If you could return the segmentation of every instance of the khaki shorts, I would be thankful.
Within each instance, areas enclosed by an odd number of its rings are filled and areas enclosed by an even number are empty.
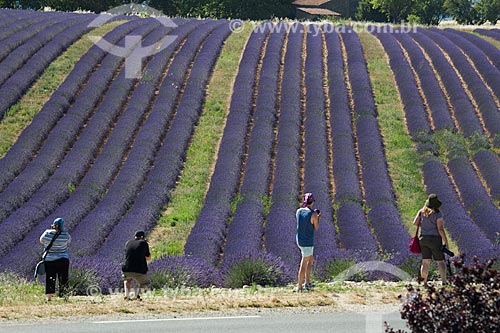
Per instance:
[[[144,288],[148,287],[150,282],[149,278],[147,274],[138,273],[134,272],[123,272],[123,276],[124,280],[131,280],[129,279],[135,280],[135,281],[139,286],[139,288]]]
[[[442,250],[442,241],[441,236],[427,235],[423,235],[425,236],[421,236],[419,240],[422,253],[422,259],[433,259],[437,261],[441,261],[444,260],[444,254]]]

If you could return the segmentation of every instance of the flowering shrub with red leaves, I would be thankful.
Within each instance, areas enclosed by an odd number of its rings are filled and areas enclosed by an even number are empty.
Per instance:
[[[478,258],[474,258],[471,265],[465,265],[465,255],[461,256],[453,261],[457,272],[449,278],[449,285],[441,286],[425,285],[423,291],[418,287],[408,285],[408,293],[401,310],[401,315],[413,333],[434,332],[444,333],[493,332],[500,332],[500,273],[493,267],[495,260],[490,260],[485,263],[480,263]],[[386,333],[403,333],[406,331],[392,329],[386,322]]]

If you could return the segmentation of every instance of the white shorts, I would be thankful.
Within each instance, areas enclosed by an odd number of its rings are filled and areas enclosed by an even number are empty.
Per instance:
[[[299,245],[300,246],[298,246],[301,251],[302,257],[306,257],[313,256],[313,254],[314,246],[307,247],[303,247]]]

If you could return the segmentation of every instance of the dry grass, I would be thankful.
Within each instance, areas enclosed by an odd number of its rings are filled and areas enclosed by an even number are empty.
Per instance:
[[[196,313],[214,311],[237,311],[249,309],[283,309],[306,310],[313,307],[321,307],[328,311],[363,311],[367,309],[378,311],[397,311],[400,302],[398,298],[405,290],[401,283],[355,283],[345,282],[341,284],[325,284],[318,287],[315,291],[303,294],[294,293],[291,287],[285,288],[203,289],[192,290],[190,296],[188,291],[176,294],[174,290],[166,291],[166,295],[156,296],[151,293],[144,294],[143,301],[125,301],[122,294],[103,296],[77,296],[71,297],[67,300],[54,298],[50,303],[45,303],[42,294],[37,302],[22,303],[1,307],[0,321],[45,318],[89,317],[102,315],[161,314],[177,314]]]

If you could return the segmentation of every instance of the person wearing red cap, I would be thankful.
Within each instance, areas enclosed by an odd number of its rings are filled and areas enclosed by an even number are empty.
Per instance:
[[[312,193],[306,193],[303,197],[302,207],[297,210],[296,213],[297,226],[296,239],[297,244],[301,252],[302,257],[298,274],[298,283],[295,291],[300,292],[308,291],[311,287],[315,286],[310,282],[310,275],[313,263],[314,237],[314,232],[318,230],[319,226],[320,212],[318,209],[313,210],[312,208],[315,202],[314,197]]]
[[[125,262],[122,266],[122,271],[124,282],[125,299],[130,301],[130,292],[134,290],[134,295],[137,300],[141,300],[140,295],[141,291],[148,287],[149,283],[149,278],[147,274],[148,269],[147,262],[151,256],[149,246],[145,238],[145,232],[141,230],[135,232],[134,239],[127,241],[125,248],[126,255],[125,256]],[[139,288],[132,289],[134,281]]]

